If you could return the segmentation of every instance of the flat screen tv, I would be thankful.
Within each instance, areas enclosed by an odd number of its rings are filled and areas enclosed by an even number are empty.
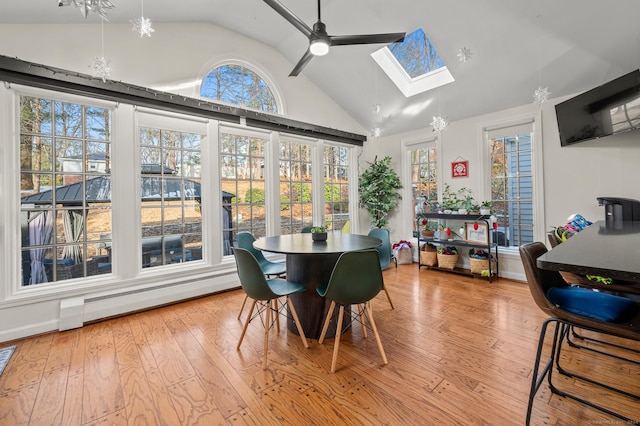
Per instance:
[[[614,134],[640,129],[640,70],[636,70],[556,105],[556,114],[560,135],[561,145],[565,146]]]

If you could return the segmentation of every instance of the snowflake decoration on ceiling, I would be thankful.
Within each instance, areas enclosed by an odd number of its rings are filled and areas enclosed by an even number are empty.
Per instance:
[[[534,92],[533,96],[534,100],[534,102],[538,104],[538,106],[540,106],[549,99],[551,92],[549,92],[547,87],[542,88],[544,87],[539,86]]]
[[[110,61],[107,60],[103,57],[95,58],[91,66],[94,71],[94,76],[102,79],[104,83],[110,76],[110,69],[109,65]]]
[[[440,132],[446,128],[448,124],[448,122],[443,117],[439,116],[433,116],[433,120],[430,124],[432,127],[434,132]]]
[[[76,7],[79,8],[82,15],[86,19],[90,11],[97,14],[104,20],[108,21],[107,10],[115,8],[115,5],[111,1],[107,0],[58,0],[58,6],[68,6],[72,4]]]
[[[379,138],[381,135],[381,128],[379,127],[374,127],[371,131],[372,137],[375,138]]]
[[[146,36],[151,37],[151,33],[156,31],[152,27],[151,21],[142,16],[139,18],[134,19],[136,20],[131,21],[133,25],[132,30],[138,33],[141,38],[146,35]]]
[[[458,51],[457,56],[460,62],[466,62],[471,59],[473,54],[469,48],[465,47],[461,47]]]

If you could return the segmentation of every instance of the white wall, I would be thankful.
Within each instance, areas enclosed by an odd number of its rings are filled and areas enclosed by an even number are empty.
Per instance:
[[[549,100],[541,108],[544,192],[544,215],[535,222],[546,231],[567,222],[567,216],[578,212],[591,221],[604,220],[604,208],[598,205],[596,198],[600,196],[610,196],[640,199],[640,188],[637,183],[640,179],[640,132],[627,133],[561,148],[554,105],[570,97]],[[534,114],[540,109],[534,103],[452,123],[441,133],[441,145],[439,155],[442,160],[442,175],[444,183],[449,183],[454,189],[463,186],[472,189],[476,200],[489,199],[491,194],[485,194],[483,190],[488,171],[480,167],[483,146],[481,136],[481,128],[488,123]],[[432,136],[432,131],[429,126],[420,130],[372,140],[366,143],[362,161],[369,161],[376,156],[392,155],[395,165],[401,174],[401,141]],[[409,239],[412,223],[405,218],[411,217],[411,212],[403,211],[401,204],[390,221],[392,240]],[[500,271],[502,276],[525,280],[519,256],[509,255],[500,257]],[[459,156],[469,161],[469,177],[451,179],[450,164]]]
[[[149,87],[196,98],[196,84],[221,60],[235,59],[266,71],[265,78],[276,87],[285,103],[284,112],[288,118],[361,134],[367,133],[363,128],[302,74],[295,78],[287,77],[293,65],[276,50],[263,44],[211,24],[201,23],[171,24],[153,23],[155,31],[151,37],[141,38],[131,30],[131,24],[104,24],[104,57],[110,61],[111,79],[145,87]],[[90,66],[95,58],[102,56],[101,24],[57,25],[10,25],[0,25],[0,54],[27,61],[91,75],[93,71]]]

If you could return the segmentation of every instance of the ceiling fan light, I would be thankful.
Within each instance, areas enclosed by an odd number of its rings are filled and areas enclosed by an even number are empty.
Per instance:
[[[322,56],[327,54],[329,50],[329,45],[328,41],[320,38],[317,38],[310,41],[310,52],[315,56]]]

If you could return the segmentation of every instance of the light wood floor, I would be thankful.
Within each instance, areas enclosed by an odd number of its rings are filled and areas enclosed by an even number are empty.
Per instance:
[[[74,330],[3,343],[0,347],[17,344],[17,349],[0,379],[0,425],[83,425],[87,424],[142,425],[232,424],[353,425],[522,425],[524,421],[539,328],[545,316],[532,301],[526,284],[502,279],[492,282],[418,268],[415,263],[384,271],[385,283],[397,309],[391,310],[383,293],[373,301],[373,312],[390,363],[384,367],[373,336],[363,339],[360,327],[355,327],[343,336],[336,374],[329,373],[334,339],[329,339],[321,346],[313,339],[305,350],[299,338],[285,330],[270,332],[269,369],[261,370],[262,332],[260,321],[252,321],[240,351],[235,351],[242,324],[236,317],[244,294],[238,290],[93,324]],[[532,425],[618,424],[616,419],[579,404],[551,394],[545,385],[535,400]],[[612,367],[618,379],[640,393],[640,369]],[[627,409],[628,416],[640,413],[639,403],[598,392],[609,406]],[[568,354],[565,361],[592,372],[608,364],[604,360],[581,360]],[[593,396],[597,393],[582,387]]]

